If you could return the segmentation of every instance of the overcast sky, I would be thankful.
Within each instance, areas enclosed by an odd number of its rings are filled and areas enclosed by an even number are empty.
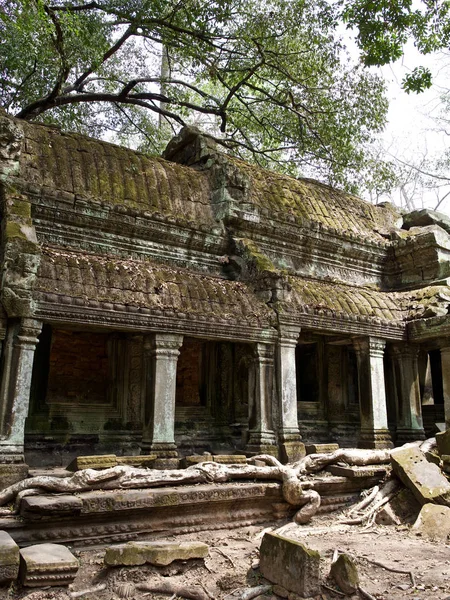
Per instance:
[[[382,67],[381,71],[388,84],[388,95],[390,103],[389,122],[383,136],[383,144],[387,157],[395,156],[406,163],[416,164],[427,170],[429,166],[421,161],[442,157],[447,148],[450,139],[436,120],[442,109],[441,96],[448,88],[447,83],[450,73],[450,56],[439,55],[426,57],[420,55],[411,44],[407,49],[404,58],[391,66]],[[437,181],[441,186],[438,190],[428,191],[418,184],[414,189],[414,178],[412,170],[410,182],[404,190],[413,200],[416,208],[434,208],[439,199],[449,193],[437,210],[450,216],[450,179],[448,186],[444,180]],[[434,76],[434,82],[431,89],[421,94],[406,94],[401,88],[401,82],[406,73],[419,65],[429,66]],[[405,201],[400,190],[395,190],[392,199],[397,205]]]

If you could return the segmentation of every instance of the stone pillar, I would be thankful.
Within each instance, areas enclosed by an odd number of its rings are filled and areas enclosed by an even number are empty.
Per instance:
[[[271,344],[257,343],[254,347],[254,356],[249,375],[249,440],[246,449],[247,454],[252,455],[263,453],[277,455],[276,439],[272,423],[272,406],[273,380],[274,346]]]
[[[388,429],[383,358],[385,345],[385,340],[372,337],[354,340],[354,346],[357,354],[360,412],[361,425],[358,446],[362,448],[392,448],[392,440]]]
[[[295,354],[297,343],[300,333],[300,327],[290,326],[281,326],[280,331],[277,358],[277,366],[279,409],[279,441],[280,459],[284,462],[293,462],[305,456],[305,447],[301,440],[298,424],[297,394],[296,359]]]
[[[442,372],[443,382],[443,387],[444,405],[445,417],[446,429],[450,429],[450,347],[445,347],[440,349],[441,355]]]
[[[394,362],[394,368],[398,401],[398,415],[396,431],[396,443],[401,444],[408,442],[425,439],[425,433],[423,428],[418,363],[418,357],[419,347],[411,345],[399,344],[392,347],[392,355]]]
[[[178,455],[174,437],[176,384],[177,362],[181,345],[184,337],[180,335],[158,333],[146,337],[144,341],[144,362],[147,373],[146,394],[144,412],[144,427],[141,448],[141,454],[153,453],[162,458],[177,458]]]
[[[7,342],[5,343],[0,398],[1,431],[0,442],[0,487],[5,487],[26,477],[28,473],[28,468],[24,462],[24,445],[25,423],[29,408],[31,383],[35,349],[38,342],[38,336],[42,328],[42,322],[28,318],[24,318],[19,322],[15,323],[9,329]]]

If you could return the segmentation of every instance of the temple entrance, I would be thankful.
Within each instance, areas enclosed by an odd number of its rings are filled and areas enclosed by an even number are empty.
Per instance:
[[[175,418],[175,437],[178,449],[183,454],[208,451],[219,452],[229,452],[245,446],[245,433],[248,428],[248,376],[250,345],[206,340],[184,337],[177,365]]]

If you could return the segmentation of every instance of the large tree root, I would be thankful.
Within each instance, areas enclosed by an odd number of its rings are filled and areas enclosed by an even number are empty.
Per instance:
[[[63,478],[42,475],[23,480],[0,491],[0,507],[15,500],[14,511],[18,511],[21,499],[26,495],[44,493],[74,493],[95,490],[136,489],[199,483],[219,483],[237,480],[273,480],[281,482],[283,495],[286,502],[298,508],[293,520],[298,524],[308,523],[320,506],[320,495],[312,489],[307,489],[311,484],[301,480],[308,474],[316,473],[332,463],[341,462],[356,466],[388,463],[390,459],[390,450],[339,449],[335,452],[327,454],[312,454],[293,464],[283,465],[275,457],[268,455],[257,456],[258,462],[264,462],[266,466],[257,466],[253,464],[236,464],[228,465],[212,462],[204,462],[185,469],[171,470],[156,470],[132,467],[123,465],[105,469],[100,471],[87,469],[76,472],[71,477]],[[393,496],[394,490],[387,487],[383,487],[350,511],[357,515],[347,523],[361,523],[375,517],[377,510]],[[419,444],[427,450],[433,446],[434,439]],[[4,514],[4,509],[0,509],[0,514]]]

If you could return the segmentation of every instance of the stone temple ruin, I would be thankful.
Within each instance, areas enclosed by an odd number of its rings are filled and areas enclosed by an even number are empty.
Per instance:
[[[66,466],[75,455],[153,455],[164,467],[176,465],[180,456],[207,453],[273,454],[285,462],[304,456],[304,444],[321,442],[366,448],[386,448],[435,433],[435,423],[450,423],[450,224],[436,213],[420,212],[402,216],[389,204],[376,206],[310,179],[298,180],[252,166],[228,156],[195,129],[185,129],[169,145],[162,160],[101,141],[15,120],[2,113],[0,121],[1,228],[1,261],[0,478],[5,485],[26,475],[27,466]]]

